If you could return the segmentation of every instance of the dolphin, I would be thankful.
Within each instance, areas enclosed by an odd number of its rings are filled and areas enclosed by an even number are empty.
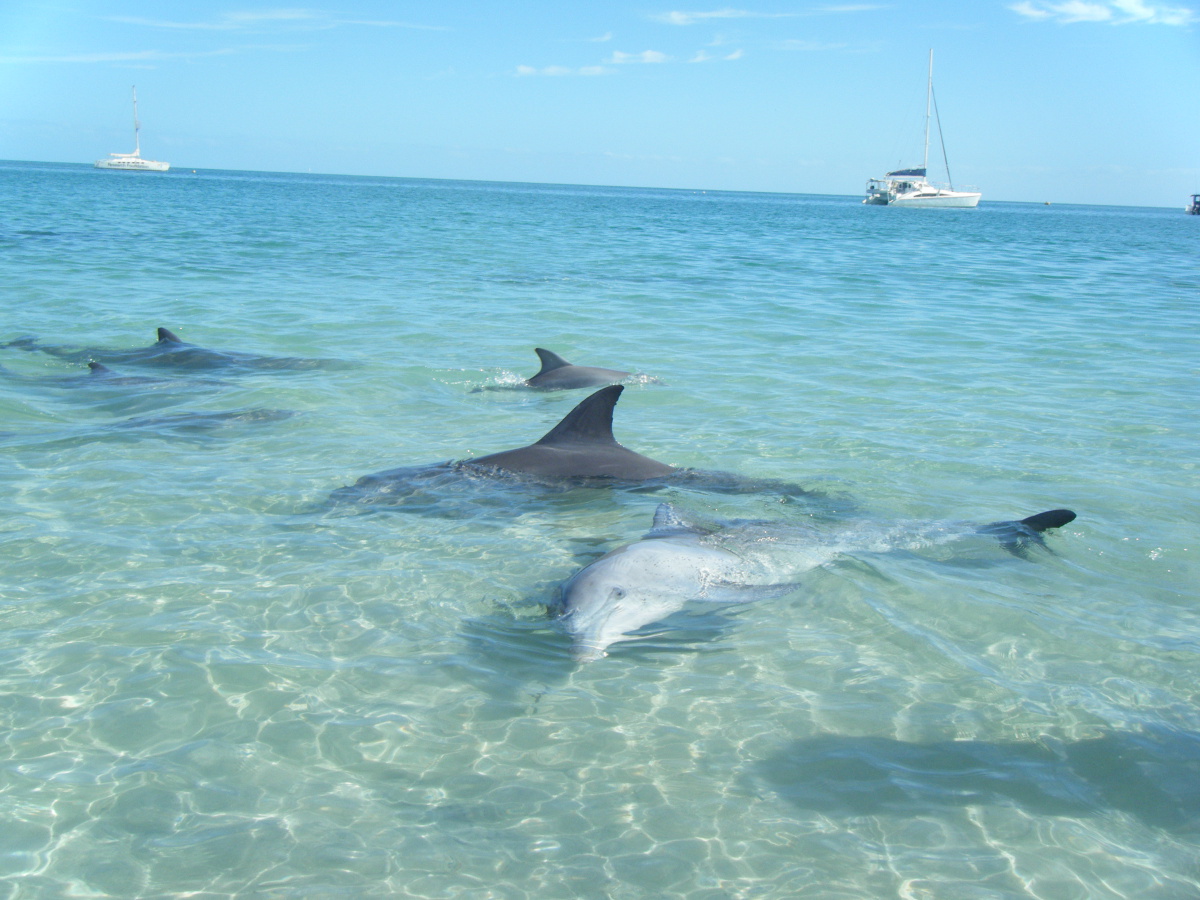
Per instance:
[[[616,441],[612,428],[614,407],[624,388],[620,385],[611,385],[594,393],[580,403],[551,430],[534,444],[469,460],[463,463],[477,469],[494,469],[548,478],[609,478],[625,481],[643,481],[668,475],[676,471],[675,467],[656,461],[626,448]]]
[[[155,385],[164,383],[163,379],[150,376],[128,375],[123,375],[100,363],[93,360],[88,363],[88,375],[75,378],[69,383],[84,386],[107,385],[116,386],[126,386]]]
[[[158,416],[134,417],[105,426],[105,430],[132,430],[163,434],[205,434],[215,432],[229,426],[277,422],[293,417],[297,414],[290,410],[263,408],[251,408],[239,410],[215,412],[174,413]]]
[[[216,412],[188,412],[128,418],[96,426],[76,426],[60,433],[60,437],[12,434],[0,435],[4,439],[14,439],[43,448],[70,448],[96,443],[112,442],[125,443],[149,438],[190,440],[194,442],[202,442],[237,430],[246,425],[255,425],[278,422],[293,417],[296,413],[289,410],[262,408],[250,408],[237,410]]]
[[[430,487],[449,487],[454,481],[502,481],[558,487],[585,486],[653,487],[672,485],[726,493],[777,493],[787,496],[801,496],[811,493],[798,485],[770,479],[747,479],[728,473],[679,468],[632,451],[616,441],[612,426],[614,407],[624,388],[621,384],[604,387],[585,398],[550,431],[533,444],[476,458],[427,465],[403,467],[363,476],[354,485],[334,491],[331,500],[404,506],[407,498]]]
[[[630,372],[604,368],[573,365],[552,351],[539,347],[534,349],[541,362],[541,368],[539,372],[525,381],[525,385],[542,390],[565,390],[608,385],[620,382],[629,377]]]
[[[96,348],[74,348],[61,346],[43,345],[34,338],[24,337],[5,343],[0,347],[37,351],[73,362],[98,362],[103,365],[120,365],[127,364],[170,368],[187,371],[202,370],[301,370],[332,367],[342,364],[335,360],[307,358],[259,356],[241,352],[212,350],[185,342],[167,328],[158,327],[156,342],[148,347],[124,349]]]
[[[44,387],[74,389],[79,388],[118,388],[135,387],[151,389],[180,387],[189,389],[199,386],[228,386],[228,382],[213,379],[175,378],[150,375],[132,375],[116,371],[94,360],[87,363],[88,371],[84,373],[75,372],[63,375],[36,375],[18,374],[0,366],[0,375],[9,380],[35,387]]]
[[[784,595],[795,589],[794,578],[844,553],[866,549],[894,549],[925,546],[973,532],[998,536],[1003,543],[1041,541],[1041,532],[1067,524],[1077,516],[1070,510],[1052,510],[1017,521],[996,522],[981,528],[936,526],[897,529],[859,526],[836,533],[821,532],[815,526],[776,522],[739,522],[723,526],[698,524],[688,520],[669,504],[658,506],[651,531],[640,540],[614,549],[577,572],[563,584],[557,605],[558,619],[571,637],[573,658],[584,663],[607,655],[607,647],[693,603],[727,605]]]

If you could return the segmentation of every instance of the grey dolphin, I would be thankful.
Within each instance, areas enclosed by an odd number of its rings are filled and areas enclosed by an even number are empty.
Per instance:
[[[100,384],[113,385],[136,385],[159,384],[163,383],[163,379],[155,378],[151,376],[123,375],[100,363],[93,360],[88,363],[89,374],[78,378],[73,383],[81,385],[96,385]]]
[[[96,361],[88,362],[89,374],[63,379],[62,385],[70,387],[95,387],[99,386],[112,387],[173,387],[178,386],[193,387],[202,385],[211,386],[227,386],[229,382],[224,382],[212,379],[186,379],[140,375],[131,375],[118,372]]]
[[[84,388],[117,388],[136,387],[152,389],[177,387],[190,389],[201,386],[227,386],[228,383],[213,379],[177,378],[149,375],[131,375],[116,371],[96,361],[89,361],[87,372],[55,375],[36,375],[18,374],[0,366],[0,375],[12,381],[32,386],[69,389]]]
[[[154,439],[178,439],[194,441],[207,441],[249,425],[272,423],[290,418],[297,414],[288,410],[260,408],[215,412],[189,412],[128,418],[98,426],[79,426],[71,429],[61,436],[44,439],[35,435],[12,435],[44,448],[66,448],[98,443],[118,443]]]
[[[614,408],[625,387],[613,384],[589,395],[538,441],[530,445],[477,458],[419,466],[400,467],[364,476],[353,485],[335,490],[330,500],[360,504],[407,505],[410,497],[475,482],[501,479],[511,482],[557,486],[626,486],[651,488],[668,485],[724,493],[774,493],[793,498],[812,493],[801,486],[772,479],[749,479],[730,473],[673,467],[630,450],[615,441],[612,426]]]
[[[541,362],[540,372],[526,380],[526,385],[542,390],[564,390],[615,384],[631,376],[630,372],[605,368],[573,365],[552,351],[540,347],[534,349]]]
[[[1070,510],[1054,510],[1021,520],[976,527],[881,528],[857,526],[829,534],[813,526],[776,522],[732,523],[728,525],[702,525],[687,520],[671,506],[662,503],[656,511],[652,530],[642,539],[610,551],[575,574],[563,584],[558,607],[560,621],[572,638],[572,654],[577,661],[590,661],[605,656],[608,647],[644,627],[683,609],[688,603],[732,604],[785,594],[794,589],[794,578],[844,553],[866,547],[896,549],[906,546],[924,546],[973,532],[996,535],[1003,541],[1019,535],[1040,540],[1040,532],[1067,524],[1076,517]]]
[[[581,402],[549,432],[534,444],[465,461],[464,465],[551,478],[611,478],[623,481],[643,481],[668,475],[676,471],[675,467],[656,461],[626,448],[616,441],[612,429],[614,407],[624,388],[620,385],[611,385],[594,393]]]
[[[158,431],[183,434],[190,433],[205,433],[234,425],[278,422],[292,417],[297,414],[290,410],[263,408],[252,408],[231,411],[209,412],[190,412],[131,418],[110,424],[107,429]]]
[[[76,348],[41,344],[35,338],[25,337],[5,343],[0,347],[42,352],[69,361],[119,365],[126,364],[171,368],[179,370],[300,370],[331,367],[345,364],[335,360],[307,358],[260,356],[242,352],[213,350],[185,342],[167,328],[158,327],[156,342],[148,347],[122,349],[100,348]]]

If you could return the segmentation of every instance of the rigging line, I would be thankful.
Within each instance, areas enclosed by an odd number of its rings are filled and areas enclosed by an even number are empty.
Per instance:
[[[930,94],[932,98],[935,117],[937,123],[939,140],[942,150],[944,164],[946,168],[947,178],[949,189],[953,191],[952,177],[950,171],[944,141],[944,137],[940,122],[940,115],[938,112],[936,96],[931,83],[930,86]]]

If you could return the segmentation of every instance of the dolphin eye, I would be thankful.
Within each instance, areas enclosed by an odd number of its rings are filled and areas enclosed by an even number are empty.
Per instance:
[[[611,589],[610,597],[615,600],[622,600],[626,595],[626,591],[620,587],[615,587]]]

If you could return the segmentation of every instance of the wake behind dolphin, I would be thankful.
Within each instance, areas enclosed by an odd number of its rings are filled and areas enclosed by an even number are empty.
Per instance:
[[[778,522],[746,522],[710,526],[687,520],[673,507],[663,503],[656,511],[652,530],[641,540],[614,549],[579,571],[563,584],[558,605],[559,620],[572,639],[572,655],[581,663],[605,656],[609,646],[691,604],[738,604],[790,593],[798,576],[847,552],[926,547],[973,533],[993,535],[1012,551],[1042,541],[1041,532],[1073,522],[1076,514],[1069,510],[1053,510],[1016,521],[997,522],[981,527],[948,525],[871,527],[856,526],[830,532],[813,526]]]
[[[343,366],[343,362],[329,359],[261,356],[242,352],[213,350],[185,342],[167,328],[158,327],[156,342],[148,347],[123,349],[103,348],[83,348],[41,344],[36,338],[26,337],[7,342],[0,347],[41,352],[64,360],[81,363],[97,362],[103,365],[129,365],[161,367],[184,371],[224,370],[233,372],[242,371],[305,370]]]
[[[362,477],[353,485],[335,490],[330,498],[336,503],[347,503],[403,506],[413,494],[426,492],[432,484],[444,487],[455,481],[514,483],[559,489],[574,487],[629,487],[650,489],[668,485],[725,493],[773,493],[795,497],[812,493],[797,485],[770,479],[748,479],[729,473],[680,468],[646,457],[619,444],[613,433],[613,412],[624,386],[610,385],[585,398],[550,431],[533,444],[472,459],[387,470]]]

